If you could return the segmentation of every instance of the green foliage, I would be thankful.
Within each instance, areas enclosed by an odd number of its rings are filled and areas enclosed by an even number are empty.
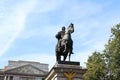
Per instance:
[[[108,75],[109,73],[108,78],[111,77],[115,80],[120,80],[120,24],[118,24],[112,28],[111,31],[112,34],[109,40],[107,45],[105,45],[105,48],[104,53],[106,56],[106,61],[108,69]]]
[[[89,58],[86,65],[87,65],[87,71],[84,76],[85,80],[120,80],[120,24],[119,24],[115,25],[115,26],[111,28],[111,32],[112,34],[109,39],[107,45],[106,43],[105,48],[102,54],[101,54],[98,52],[94,52]]]
[[[103,55],[98,52],[94,52],[92,56],[90,56],[87,62],[87,71],[84,76],[84,79],[87,80],[104,80],[105,76],[105,72],[106,74],[105,69],[104,55]]]

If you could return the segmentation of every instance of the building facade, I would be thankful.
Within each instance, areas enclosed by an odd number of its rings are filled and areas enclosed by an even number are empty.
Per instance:
[[[24,61],[8,61],[8,66],[5,66],[4,69],[0,69],[0,80],[44,80],[44,79],[46,76],[49,70],[48,68],[48,64],[39,63],[39,62]]]

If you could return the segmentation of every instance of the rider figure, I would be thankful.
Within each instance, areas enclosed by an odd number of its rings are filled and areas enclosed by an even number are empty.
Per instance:
[[[60,51],[61,44],[61,41],[63,37],[65,34],[65,29],[67,29],[63,26],[61,31],[59,31],[56,35],[56,37],[58,40],[57,46]]]
[[[57,49],[59,52],[61,47],[61,42],[64,36],[66,31],[64,30],[67,29],[63,26],[61,31],[59,31],[56,35],[57,40],[58,38]],[[73,41],[71,37],[71,34],[70,36],[70,44],[71,50],[70,48],[70,53],[73,54],[73,51],[72,53],[73,49]],[[70,26],[72,27],[73,25],[71,22]],[[65,48],[64,52],[66,50]],[[73,30],[73,32],[74,32],[74,31]]]

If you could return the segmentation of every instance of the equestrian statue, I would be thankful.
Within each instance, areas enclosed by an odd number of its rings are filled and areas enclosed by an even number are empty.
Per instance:
[[[71,35],[74,31],[74,24],[71,23],[68,27],[66,31],[65,29],[66,29],[63,25],[62,30],[63,31],[59,31],[56,35],[57,40],[58,38],[58,43],[57,43],[55,51],[56,53],[56,61],[65,61],[67,57],[68,56],[69,56],[69,60],[70,62],[70,58],[71,54],[73,54],[72,50],[73,52],[73,41],[71,37]],[[61,56],[63,56],[63,60],[61,60]]]

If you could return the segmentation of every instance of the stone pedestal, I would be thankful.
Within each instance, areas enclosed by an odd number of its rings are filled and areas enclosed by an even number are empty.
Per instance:
[[[82,67],[81,67],[79,62],[69,62],[63,61],[65,62],[61,61],[63,62],[57,62],[54,66],[50,71],[46,77],[45,80],[83,80],[83,74],[85,73],[86,69],[82,69]]]

